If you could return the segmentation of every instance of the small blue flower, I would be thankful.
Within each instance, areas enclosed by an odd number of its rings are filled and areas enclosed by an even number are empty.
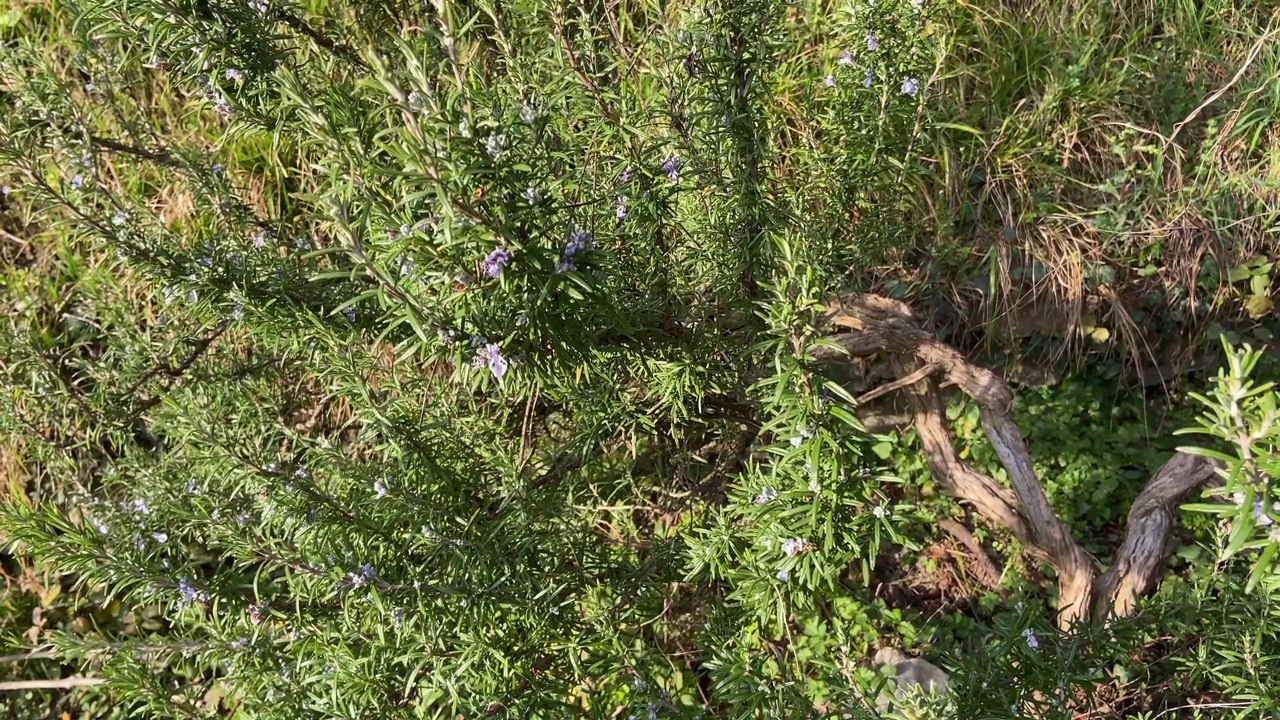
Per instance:
[[[617,220],[624,220],[628,212],[624,197],[618,196],[616,201],[615,214]]]
[[[660,167],[660,171],[668,176],[671,183],[677,183],[679,179],[679,172],[681,168],[682,162],[679,156],[672,156],[664,161]]]
[[[165,544],[169,538],[167,534],[163,532],[153,532],[152,535],[153,540],[160,544]]]
[[[78,190],[82,188],[85,182],[85,178],[80,174],[76,174],[73,178],[71,182],[71,188]]]
[[[543,199],[543,195],[540,189],[533,187],[527,187],[523,194],[524,199],[531,205],[537,205]]]
[[[879,49],[879,42],[877,37],[874,32],[869,31],[866,36],[866,42],[868,50],[873,52]]]
[[[507,142],[505,134],[499,134],[486,137],[483,142],[486,151],[490,156],[496,160],[505,150]]]
[[[835,87],[836,83],[835,79],[833,75],[827,75],[823,81],[823,85],[828,88]]]
[[[480,348],[477,352],[474,364],[478,367],[487,367],[495,378],[500,379],[504,376],[508,369],[508,363],[502,354],[501,349],[497,344],[489,343]]]
[[[357,309],[353,306],[349,306],[344,308],[342,312],[345,315],[349,322],[354,323],[357,319]]]
[[[793,557],[811,548],[807,540],[800,538],[794,538],[784,541],[781,548],[783,553],[789,557]]]
[[[530,102],[526,100],[522,104],[520,111],[521,120],[531,127],[535,125],[537,118],[537,112]]]
[[[633,176],[633,170],[632,166],[628,165],[618,177],[618,182],[624,184],[630,182]]]
[[[865,75],[863,83],[864,88],[870,88],[874,82],[875,74],[873,68],[867,68],[865,71]]]
[[[412,260],[404,256],[398,257],[399,274],[401,277],[405,277],[413,273],[415,267]]]
[[[226,70],[225,75],[226,79],[234,81],[239,81],[243,80],[244,76],[243,72],[238,69],[233,68]]]
[[[581,253],[590,248],[592,241],[592,234],[585,230],[576,230],[571,234],[570,239],[563,250],[561,259],[557,263],[556,272],[566,272],[576,270],[576,259]]]
[[[112,218],[112,224],[116,226],[123,226],[128,220],[128,214],[122,210],[118,210]]]
[[[1039,643],[1033,631],[1029,627],[1022,632],[1023,637],[1029,648],[1033,649],[1038,649]]]
[[[783,583],[788,582],[789,578],[789,572],[784,568],[777,571],[776,577],[778,581]]]
[[[497,278],[501,276],[504,268],[510,261],[512,257],[511,253],[504,248],[497,248],[490,253],[482,262],[482,272],[486,275],[492,278]]]
[[[764,487],[755,499],[755,503],[759,505],[767,504],[769,502],[777,498],[778,494],[774,488],[768,487]]]
[[[908,77],[903,79],[901,89],[903,94],[914,96],[919,92],[920,86],[919,79]]]
[[[373,488],[376,498],[381,499],[387,494],[387,489],[385,484],[380,480],[378,480],[373,483]]]
[[[1253,516],[1258,525],[1266,527],[1273,524],[1273,520],[1266,511],[1263,502],[1260,500],[1255,502],[1253,512]]]
[[[178,591],[180,598],[180,604],[187,605],[198,602],[203,602],[208,598],[207,594],[196,589],[186,578],[178,580]]]
[[[851,65],[854,63],[854,59],[851,53],[847,50],[840,52],[837,62],[838,65],[845,66]]]

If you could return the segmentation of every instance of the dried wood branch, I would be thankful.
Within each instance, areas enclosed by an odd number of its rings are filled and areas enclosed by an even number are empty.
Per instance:
[[[64,678],[48,680],[28,680],[0,682],[0,692],[33,689],[64,689],[102,684],[107,681],[103,678],[74,676]]]
[[[1135,501],[1129,515],[1126,533],[1112,568],[1099,576],[1092,561],[1051,507],[1032,465],[1026,441],[1011,415],[1013,393],[997,374],[969,362],[963,355],[917,326],[909,308],[901,302],[873,295],[859,295],[831,302],[828,323],[845,331],[830,335],[842,351],[821,347],[812,350],[818,361],[834,361],[842,357],[890,353],[895,355],[894,366],[901,378],[867,395],[876,397],[903,386],[909,388],[916,429],[931,472],[946,492],[975,509],[986,520],[1010,531],[1032,555],[1056,569],[1059,586],[1059,626],[1065,630],[1079,620],[1131,613],[1138,597],[1151,589],[1158,577],[1177,502],[1186,492],[1214,477],[1215,464],[1203,458],[1178,453],[1159,470]],[[942,399],[927,377],[940,371],[948,384],[955,385],[978,405],[983,428],[1009,478],[1009,489],[962,461],[945,422]]]

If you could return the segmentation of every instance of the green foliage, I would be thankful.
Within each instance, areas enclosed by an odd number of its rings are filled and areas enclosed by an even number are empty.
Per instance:
[[[1250,605],[1235,568],[1191,564],[1188,597],[1161,596],[1156,630],[1129,623],[1058,637],[1033,581],[1017,577],[1019,605],[990,594],[981,609],[940,619],[877,597],[884,562],[923,550],[928,520],[951,509],[931,496],[909,442],[869,436],[855,415],[855,397],[814,362],[830,293],[869,286],[922,250],[921,200],[950,182],[948,138],[985,134],[939,90],[957,75],[953,33],[978,17],[913,3],[584,3],[72,1],[0,15],[0,175],[4,226],[31,242],[5,256],[0,431],[14,480],[0,514],[5,549],[65,582],[76,603],[53,628],[3,627],[14,648],[43,650],[109,681],[85,706],[156,717],[801,717],[869,714],[885,680],[864,662],[873,647],[895,643],[936,657],[954,673],[956,717],[1004,717],[1091,707],[1090,688],[1133,685],[1132,655],[1163,633],[1204,636],[1205,664],[1151,666],[1145,679],[1172,702],[1205,689],[1231,693],[1249,712],[1269,707],[1267,671],[1246,672],[1241,646],[1271,658],[1277,639]],[[1086,534],[1112,526],[1163,450],[1141,436],[1137,399],[1114,406],[1110,437],[1094,439],[1111,387],[1079,381],[1023,397],[1019,408],[1056,509]],[[951,408],[969,460],[998,474],[967,406]],[[1011,82],[973,112],[1013,106],[1040,70],[993,68]],[[999,258],[947,241],[928,273]],[[1276,469],[1241,454],[1228,486],[1250,492]],[[885,292],[938,300],[910,271],[882,283]],[[1219,623],[1183,611],[1210,598],[1223,604]],[[1045,173],[1049,156],[1030,137],[1018,139]],[[1133,172],[1152,184],[1159,170],[1135,159]],[[1083,51],[1075,71],[1082,84],[1095,57]],[[1115,227],[1138,210],[1117,202]],[[1097,192],[1126,198],[1127,181]],[[997,65],[1041,56],[988,56]],[[16,616],[31,599],[9,595]],[[1137,252],[1129,237],[1106,248]]]
[[[1223,484],[1209,492],[1211,496],[1232,498],[1230,504],[1192,504],[1187,509],[1229,517],[1229,528],[1221,554],[1225,560],[1247,549],[1260,551],[1246,585],[1250,590],[1261,580],[1265,580],[1269,590],[1279,587],[1280,578],[1275,571],[1276,552],[1280,547],[1280,528],[1272,527],[1280,513],[1280,505],[1270,487],[1270,481],[1280,475],[1280,457],[1276,454],[1280,441],[1280,397],[1274,382],[1255,382],[1253,378],[1263,354],[1247,345],[1237,350],[1224,341],[1228,363],[1218,374],[1210,395],[1192,395],[1205,407],[1197,427],[1184,431],[1208,436],[1232,449],[1229,453],[1202,448],[1190,448],[1193,452],[1222,462]]]

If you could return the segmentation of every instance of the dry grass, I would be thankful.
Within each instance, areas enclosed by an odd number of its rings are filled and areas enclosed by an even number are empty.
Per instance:
[[[1162,340],[1194,338],[1213,317],[1204,307],[1219,307],[1232,290],[1226,283],[1206,283],[1201,270],[1208,255],[1225,269],[1260,251],[1275,256],[1277,244],[1267,233],[1280,210],[1277,184],[1264,182],[1280,170],[1280,135],[1269,122],[1280,96],[1280,44],[1265,41],[1280,30],[1278,17],[1224,2],[1202,4],[1197,9],[1159,0],[1114,7],[1086,0],[1072,3],[1016,2],[961,5],[955,17],[948,67],[955,68],[941,80],[942,121],[973,127],[980,135],[935,130],[926,134],[925,156],[933,171],[923,188],[921,205],[931,208],[938,234],[968,245],[969,266],[955,269],[966,277],[977,269],[993,278],[982,299],[985,316],[1000,321],[988,327],[1009,339],[1029,327],[1060,335],[1060,355],[1083,350],[1089,316],[1099,311],[1114,344],[1131,363],[1154,354]],[[1163,313],[1183,316],[1174,332],[1135,320],[1132,314],[1141,295],[1159,292],[1168,298]],[[1046,307],[1060,316],[1057,322],[1044,318]],[[957,228],[956,217],[971,217],[969,225]],[[1139,289],[1117,295],[1116,287]]]

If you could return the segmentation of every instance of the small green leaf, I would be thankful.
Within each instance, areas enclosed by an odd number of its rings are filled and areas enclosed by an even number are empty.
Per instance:
[[[1253,294],[1258,295],[1265,295],[1270,284],[1270,278],[1268,273],[1260,273],[1252,276],[1250,283],[1250,287]]]
[[[1264,294],[1255,294],[1250,296],[1245,300],[1244,309],[1251,319],[1260,319],[1270,313],[1274,307],[1274,303],[1271,298]]]

